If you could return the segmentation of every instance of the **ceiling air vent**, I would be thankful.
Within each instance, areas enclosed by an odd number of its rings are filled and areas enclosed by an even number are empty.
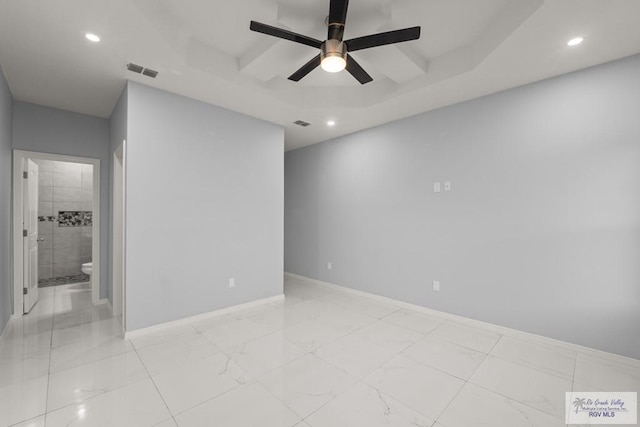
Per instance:
[[[154,70],[147,68],[146,67],[142,73],[142,74],[149,77],[154,78],[158,75],[158,72]]]
[[[147,68],[144,67],[133,63],[128,63],[126,66],[127,70],[138,74],[142,74],[149,77],[154,78],[158,75],[158,71]]]
[[[141,66],[133,63],[128,63],[126,66],[129,71],[140,74],[144,69],[145,68]]]
[[[298,120],[293,123],[302,127],[305,127],[310,126],[310,123],[300,120]]]

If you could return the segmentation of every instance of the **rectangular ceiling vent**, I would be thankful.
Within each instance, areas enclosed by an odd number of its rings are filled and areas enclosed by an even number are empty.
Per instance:
[[[298,120],[293,123],[302,127],[305,127],[310,126],[310,123],[300,120]]]
[[[158,75],[158,72],[154,70],[147,68],[146,67],[142,73],[142,74],[149,77],[154,78]]]
[[[149,77],[154,78],[156,78],[158,74],[158,71],[147,68],[144,67],[133,63],[128,63],[126,66],[127,70],[138,74],[142,74]]]
[[[126,66],[129,71],[140,74],[144,69],[145,68],[141,66],[133,63],[128,63]]]

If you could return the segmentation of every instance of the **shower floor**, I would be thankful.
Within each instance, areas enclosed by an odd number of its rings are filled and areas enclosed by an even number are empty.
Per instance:
[[[90,282],[90,276],[84,273],[76,275],[69,276],[65,276],[39,280],[38,285],[39,288],[54,286],[86,282]]]

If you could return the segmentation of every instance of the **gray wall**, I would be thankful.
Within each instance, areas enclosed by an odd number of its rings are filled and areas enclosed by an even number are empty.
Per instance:
[[[109,155],[112,162],[113,156],[122,141],[127,139],[128,86],[126,84],[116,104],[109,120],[110,130]],[[113,278],[112,280],[113,264],[112,252],[113,244],[113,231],[111,225],[111,217],[110,215],[109,232],[109,254],[108,275],[109,279],[108,296],[109,301],[113,304]],[[109,194],[110,206],[113,206],[113,165],[110,163],[109,174]]]
[[[445,108],[285,154],[285,270],[427,307],[625,355],[640,358],[640,87],[640,55]],[[452,192],[433,193],[433,182],[452,182]],[[441,292],[432,291],[432,280],[441,281]]]
[[[207,104],[134,83],[128,83],[127,195],[126,235],[126,308],[127,330],[133,330],[283,293],[283,170],[284,130],[278,126]],[[228,288],[228,277],[235,277],[236,288]]]
[[[110,222],[109,195],[109,175],[110,167],[109,144],[109,121],[105,119],[22,102],[14,102],[13,127],[13,149],[100,159],[101,163],[101,186],[100,190],[101,212],[101,253],[100,260],[102,267],[100,277],[100,298],[106,298],[108,287],[108,231]]]
[[[12,285],[11,274],[12,270],[11,243],[11,216],[12,172],[12,152],[11,148],[12,132],[12,121],[13,99],[5,78],[0,68],[0,334],[4,330],[12,311]]]

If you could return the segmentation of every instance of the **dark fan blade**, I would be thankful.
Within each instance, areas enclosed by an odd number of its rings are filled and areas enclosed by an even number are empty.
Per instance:
[[[370,82],[374,79],[350,56],[352,55],[347,55],[347,61],[346,70],[356,78],[361,84],[365,84]]]
[[[380,33],[352,39],[345,41],[349,52],[352,52],[369,48],[408,41],[419,39],[420,35],[420,26]]]
[[[349,0],[330,0],[330,10],[328,20],[328,35],[327,39],[337,39],[342,41],[344,32],[344,28],[346,21]]]
[[[286,30],[275,27],[254,21],[251,21],[250,26],[250,30],[279,38],[288,40],[306,45],[320,49],[322,41]]]
[[[316,68],[321,65],[321,59],[320,55],[313,58],[293,74],[288,79],[296,82],[300,80]]]

